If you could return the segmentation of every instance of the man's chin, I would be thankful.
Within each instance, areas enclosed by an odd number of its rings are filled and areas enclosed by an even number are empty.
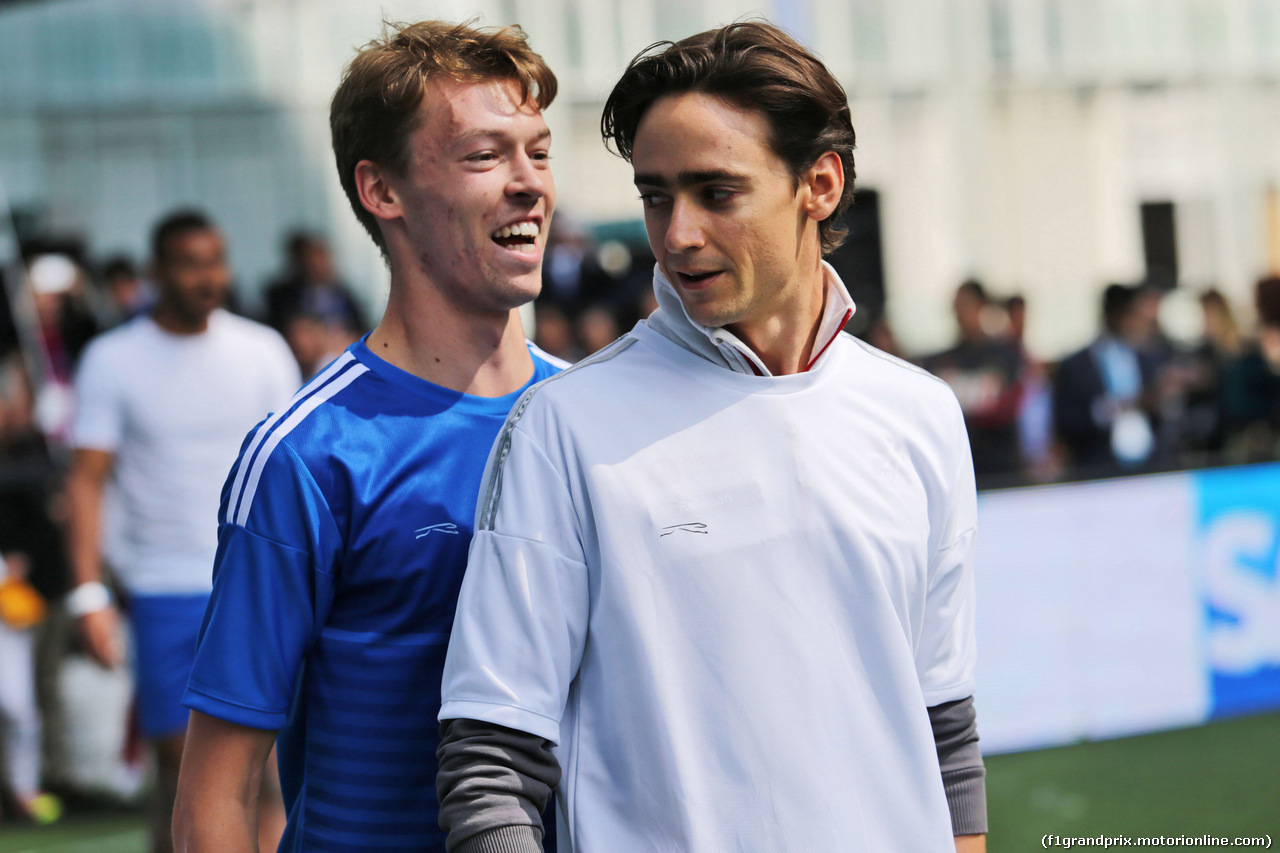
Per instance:
[[[723,327],[735,321],[735,316],[723,310],[723,307],[712,304],[694,302],[682,298],[685,309],[690,318],[697,324],[711,328]]]

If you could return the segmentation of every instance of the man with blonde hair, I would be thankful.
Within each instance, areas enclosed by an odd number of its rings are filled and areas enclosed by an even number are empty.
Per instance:
[[[254,780],[278,731],[281,782],[289,816],[282,851],[444,851],[434,788],[438,693],[446,645],[471,534],[475,501],[488,449],[520,392],[559,368],[525,340],[516,309],[540,291],[542,255],[554,201],[544,110],[555,96],[556,78],[515,27],[484,31],[465,25],[424,22],[398,27],[357,53],[332,100],[331,129],[340,178],[357,216],[382,251],[392,272],[388,307],[377,327],[308,383],[289,406],[251,432],[224,489],[212,596],[184,702],[193,710],[174,823],[176,837],[185,851],[249,851],[255,817]]]

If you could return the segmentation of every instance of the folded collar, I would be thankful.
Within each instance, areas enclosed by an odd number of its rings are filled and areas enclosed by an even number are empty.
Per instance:
[[[754,351],[744,342],[726,328],[705,326],[695,322],[688,314],[674,287],[655,263],[654,272],[654,289],[660,309],[647,320],[650,327],[708,359],[736,372],[764,376],[772,375]],[[810,371],[824,355],[857,309],[836,271],[825,260],[822,265],[826,290],[823,313],[815,340],[814,353],[805,369]]]

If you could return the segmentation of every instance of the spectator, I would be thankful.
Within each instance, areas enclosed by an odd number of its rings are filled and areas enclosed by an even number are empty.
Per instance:
[[[1016,474],[1021,468],[1018,438],[1018,416],[1022,393],[1022,360],[1015,346],[988,333],[984,327],[984,320],[991,306],[984,287],[977,280],[967,280],[956,290],[953,307],[960,339],[954,347],[925,359],[924,367],[948,383],[955,393],[963,410],[972,452],[975,471],[980,486],[989,485],[991,480]]]
[[[329,248],[325,241],[316,235],[301,231],[291,234],[286,243],[286,269],[283,275],[267,287],[266,296],[266,323],[284,335],[290,320],[301,314],[322,318],[327,326],[343,329],[357,338],[369,329],[362,309],[348,287],[338,280]]]
[[[1203,331],[1201,341],[1187,358],[1189,375],[1186,390],[1185,419],[1182,448],[1193,453],[1219,452],[1223,449],[1225,436],[1222,412],[1222,376],[1225,369],[1240,356],[1242,349],[1241,337],[1229,304],[1221,292],[1211,288],[1199,297],[1203,320]]]
[[[304,380],[309,380],[336,358],[359,337],[355,332],[345,325],[333,322],[332,318],[303,312],[296,314],[287,321],[284,331],[285,339],[300,369]]]
[[[610,278],[600,265],[588,234],[577,222],[561,211],[549,232],[546,258],[544,264],[544,287],[538,301],[554,303],[569,318],[574,318],[584,305],[608,294],[611,282]]]
[[[546,353],[571,363],[580,359],[583,354],[575,341],[573,327],[563,311],[557,304],[549,302],[535,304],[535,321],[534,336],[535,344]]]
[[[1053,440],[1052,392],[1044,366],[1031,356],[1025,345],[1026,301],[1022,295],[1014,295],[1006,300],[1003,307],[1008,319],[1007,338],[1018,353],[1022,364],[1022,394],[1017,417],[1018,441],[1023,464],[1028,475],[1034,482],[1046,482],[1057,478],[1061,472],[1061,462]]]
[[[41,790],[41,721],[37,705],[35,688],[33,628],[45,618],[45,602],[26,581],[24,556],[13,553],[0,555],[0,737],[0,752],[3,758],[0,775],[0,795],[6,795],[16,808],[20,817],[41,824],[55,822],[61,814],[61,805],[57,798]]]
[[[1061,361],[1055,381],[1053,408],[1056,430],[1078,474],[1108,474],[1137,469],[1149,460],[1155,450],[1154,403],[1155,366],[1151,358],[1138,351],[1136,342],[1142,339],[1146,320],[1136,307],[1137,288],[1113,283],[1103,292],[1103,330],[1092,344]]]
[[[173,849],[169,824],[188,715],[180,703],[192,665],[197,635],[208,598],[216,546],[216,520],[221,482],[250,426],[289,399],[300,379],[285,343],[271,330],[221,310],[231,280],[219,230],[199,213],[185,212],[168,216],[154,231],[153,250],[158,300],[151,314],[106,334],[89,347],[78,375],[73,460],[68,482],[70,558],[78,585],[66,599],[88,654],[108,669],[123,663],[116,611],[104,585],[101,544],[103,494],[111,478],[117,486],[128,554],[114,570],[125,593],[135,641],[138,720],[143,735],[156,749],[158,776],[151,846],[156,853]],[[263,824],[282,828],[284,818],[278,807],[264,811]]]
[[[79,266],[68,254],[48,253],[34,256],[28,268],[28,277],[33,294],[42,362],[44,384],[36,394],[36,419],[43,433],[59,445],[64,441],[72,410],[71,376],[82,351],[100,329],[87,305],[83,273]]]
[[[604,348],[619,337],[619,323],[612,310],[604,304],[597,304],[589,307],[582,312],[575,325],[576,337],[583,356],[588,356]]]
[[[155,300],[154,288],[142,278],[131,259],[123,255],[118,255],[109,259],[103,266],[101,287],[103,299],[101,306],[100,318],[104,327],[109,328],[122,324],[150,310]]]
[[[1280,450],[1278,443],[1280,436],[1280,277],[1272,276],[1260,280],[1255,287],[1255,303],[1259,325],[1256,341],[1246,348],[1241,356],[1224,369],[1222,377],[1222,396],[1226,451],[1233,461],[1258,461],[1274,458]]]

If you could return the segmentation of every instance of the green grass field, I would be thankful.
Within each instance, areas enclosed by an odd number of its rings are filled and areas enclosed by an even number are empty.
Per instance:
[[[1280,845],[1280,712],[1231,720],[1196,728],[987,758],[990,827],[989,853],[1018,853],[1039,849],[1044,834],[1067,836],[1128,835],[1249,836],[1268,834]],[[70,816],[57,826],[43,829],[0,826],[0,853],[145,853],[145,837],[141,815]]]

